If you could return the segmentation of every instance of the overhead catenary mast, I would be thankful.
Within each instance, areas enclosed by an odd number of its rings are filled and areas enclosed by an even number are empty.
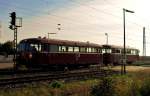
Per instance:
[[[143,56],[146,56],[146,42],[145,31],[145,27],[143,27]]]

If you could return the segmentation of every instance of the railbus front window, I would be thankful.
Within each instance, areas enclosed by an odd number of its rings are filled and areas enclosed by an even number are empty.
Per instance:
[[[39,51],[38,50],[38,44],[30,44],[30,48],[29,46],[30,49],[29,50],[33,52]]]
[[[40,48],[39,44],[32,43],[24,42],[25,43],[20,43],[18,46],[18,51],[28,51],[31,52],[29,51],[33,52],[40,51],[41,47]]]
[[[26,45],[25,43],[21,43],[17,46],[18,50],[19,51],[25,51]]]

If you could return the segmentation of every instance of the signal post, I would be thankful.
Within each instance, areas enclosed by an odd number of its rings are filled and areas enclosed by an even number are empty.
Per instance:
[[[14,65],[14,69],[16,69],[16,64],[17,50],[17,31],[18,27],[22,27],[22,18],[20,17],[16,17],[16,12],[13,12],[11,13],[10,14],[11,19],[10,24],[12,25],[9,25],[9,28],[14,31],[14,41],[13,39],[14,45],[14,59],[13,57]],[[16,20],[19,19],[19,23],[18,21],[19,25],[16,24]]]

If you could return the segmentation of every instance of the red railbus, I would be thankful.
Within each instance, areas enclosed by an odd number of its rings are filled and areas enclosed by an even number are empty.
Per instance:
[[[122,64],[123,58],[123,52],[124,54],[123,47],[122,46],[108,45],[102,45],[103,60],[103,63],[106,64],[111,64],[115,65]],[[139,60],[139,50],[134,48],[128,47],[126,47],[126,60],[127,64],[132,64],[134,62]]]
[[[101,45],[93,43],[87,42],[83,42],[64,40],[53,39],[39,38],[30,38],[20,41],[20,42],[18,46],[17,65],[17,67],[24,65],[25,67],[30,68],[46,68],[53,67],[58,68],[56,67],[63,68],[68,67],[73,68],[83,66],[83,67],[87,67],[91,65],[99,64],[103,64],[105,65],[109,64],[116,65],[121,64],[123,59],[123,48],[122,46],[106,45]],[[138,60],[139,60],[139,50],[134,48],[127,47],[126,50],[127,58],[126,56],[127,63],[132,63]]]
[[[56,67],[63,67],[61,68],[70,67],[75,67],[84,66],[86,67],[93,64],[102,64],[102,54],[101,50],[102,46],[100,45],[88,42],[82,42],[63,40],[50,39],[42,38],[29,38],[21,41],[20,42],[18,46],[18,47],[17,66],[24,65],[28,68],[41,68]]]

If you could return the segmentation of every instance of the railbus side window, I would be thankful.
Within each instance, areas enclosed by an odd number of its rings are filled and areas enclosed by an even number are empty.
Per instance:
[[[108,53],[111,53],[113,51],[110,49],[106,49],[107,54]]]
[[[47,44],[42,44],[41,47],[41,51],[44,52],[49,52],[49,45]]]
[[[127,49],[126,52],[128,54],[132,54],[132,52],[130,52],[135,50],[133,50]]]
[[[41,44],[38,44],[38,51],[41,52]]]
[[[121,53],[124,54],[124,49],[121,49]]]
[[[121,49],[121,53],[124,54],[124,49]],[[127,54],[127,49],[126,52]]]
[[[68,47],[68,52],[73,52],[73,47],[71,46]]]
[[[106,53],[106,50],[104,49],[102,49],[102,53]]]
[[[93,48],[90,48],[92,53],[97,53],[97,51],[98,53],[97,48],[91,47]]]
[[[138,55],[138,50],[134,50],[136,49],[132,50],[131,49],[131,54],[134,55]]]
[[[96,52],[96,53],[100,53],[98,48],[95,48]]]
[[[133,54],[131,55],[135,54],[134,50],[132,49],[126,49],[126,54]],[[121,53],[124,54],[124,49],[121,49]]]
[[[134,55],[134,50],[131,50],[131,54]]]
[[[101,48],[97,48],[98,53],[102,53],[102,49]]]
[[[87,52],[90,53],[92,52],[92,48],[90,46],[88,49],[87,47]]]
[[[87,48],[85,47],[80,47],[80,52],[82,52],[86,53],[87,52]]]
[[[98,53],[98,52],[96,48],[92,48],[92,52],[94,53]]]
[[[58,48],[59,52],[62,52],[62,46],[59,46],[59,50]]]
[[[91,52],[94,53],[94,48],[91,48]]]
[[[116,53],[116,49],[113,48],[112,51],[112,53]]]
[[[102,53],[112,53],[112,50],[110,49],[102,49]]]
[[[136,51],[136,55],[139,55],[139,51],[137,49]]]
[[[134,50],[134,55],[138,55],[136,53],[136,50]]]
[[[79,52],[79,47],[74,47],[74,52]]]
[[[117,49],[116,52],[117,53],[121,53],[121,49]]]
[[[62,52],[66,52],[67,49],[66,46],[62,46]]]
[[[50,45],[50,50],[48,51],[53,52],[58,52],[59,50],[59,46],[57,45]]]

